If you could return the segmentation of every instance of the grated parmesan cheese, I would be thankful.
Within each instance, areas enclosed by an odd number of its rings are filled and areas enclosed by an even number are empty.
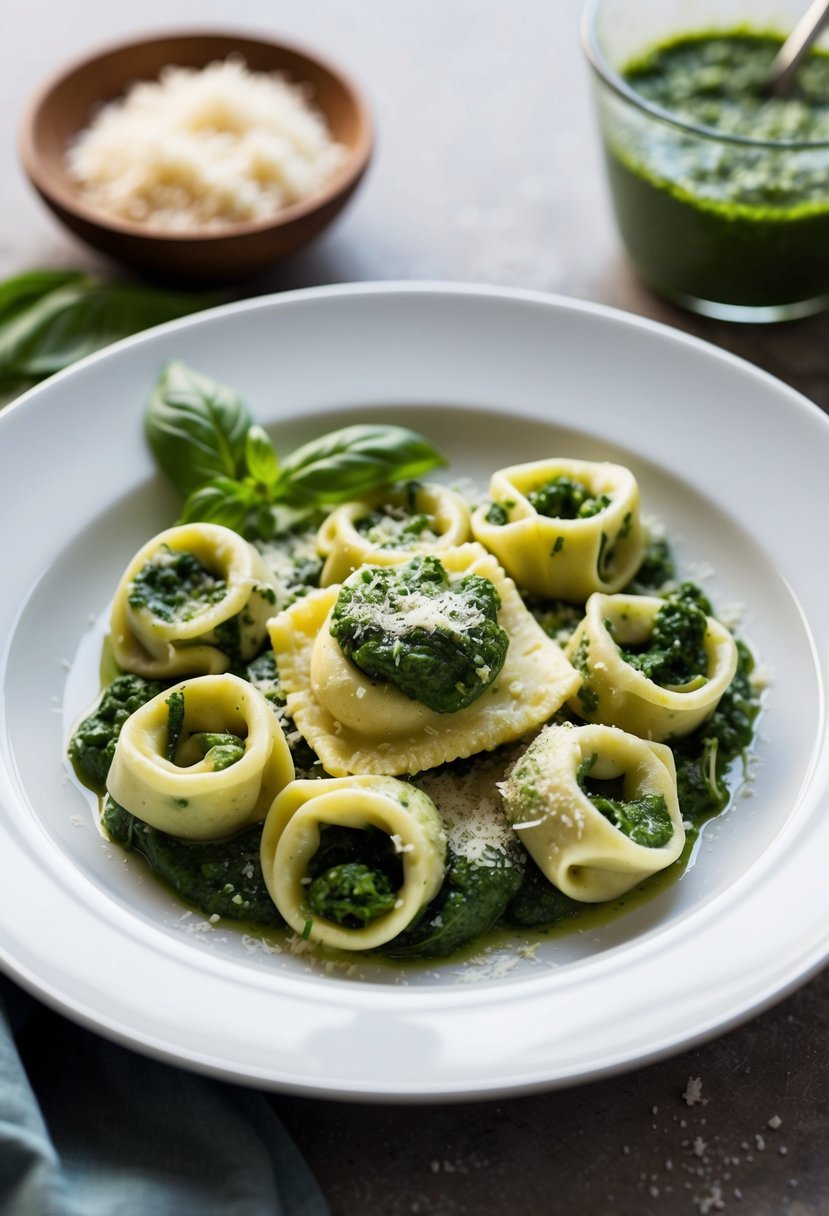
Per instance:
[[[412,630],[421,630],[430,633],[440,630],[452,635],[459,632],[473,634],[486,620],[484,612],[475,604],[458,598],[451,586],[437,594],[430,594],[417,590],[395,591],[391,609],[381,602],[372,605],[371,629],[380,629],[391,637],[400,637]],[[385,587],[385,572],[381,567],[370,578],[362,577],[363,590],[369,593],[378,589],[381,594]],[[360,636],[359,627],[354,632]]]
[[[185,232],[271,218],[283,208],[319,193],[344,163],[346,150],[332,139],[322,115],[308,103],[307,90],[273,74],[250,72],[240,57],[230,57],[199,70],[169,66],[155,82],[136,82],[123,97],[102,107],[89,126],[79,133],[65,151],[68,170],[87,204],[114,217],[173,231]]]
[[[504,854],[509,854],[514,844],[515,836],[503,810],[496,779],[503,775],[503,759],[482,759],[470,772],[459,774],[448,769],[420,774],[414,783],[432,798],[439,810],[447,831],[448,844],[456,854],[488,869],[503,862]]]

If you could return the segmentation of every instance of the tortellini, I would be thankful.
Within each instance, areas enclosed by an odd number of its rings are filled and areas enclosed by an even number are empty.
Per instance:
[[[404,562],[415,554],[436,552],[465,543],[470,538],[470,511],[460,494],[438,484],[407,483],[401,486],[380,491],[359,501],[346,503],[332,511],[319,529],[317,540],[319,550],[326,559],[320,583],[325,587],[342,582],[362,564],[391,565]]]
[[[345,658],[330,630],[330,618],[340,590],[336,587],[323,589],[302,598],[269,622],[269,631],[286,700],[286,710],[329,774],[340,777],[352,773],[411,774],[513,741],[547,720],[578,687],[581,679],[556,643],[543,632],[494,558],[474,543],[440,553],[440,563],[452,578],[476,573],[494,584],[501,601],[497,622],[509,637],[502,672],[477,700],[453,713],[441,713],[413,699],[392,684],[373,681]]]
[[[228,673],[187,679],[153,698],[129,716],[120,731],[106,786],[112,798],[139,819],[164,832],[183,839],[204,841],[222,838],[264,818],[277,794],[294,778],[294,766],[286,740],[265,697],[245,681]]]
[[[690,733],[713,713],[736,672],[738,657],[736,642],[730,632],[713,617],[703,615],[699,649],[706,670],[690,674],[692,678],[663,686],[626,660],[622,649],[641,650],[652,636],[658,613],[665,608],[666,600],[654,596],[606,595],[595,593],[587,602],[585,616],[565,648],[568,656],[584,677],[584,682],[568,703],[582,719],[616,726],[647,739],[663,740]],[[673,648],[683,649],[683,638],[677,637]]]
[[[273,612],[275,594],[267,568],[255,548],[235,532],[218,524],[200,523],[175,526],[155,536],[133,557],[117,588],[111,618],[111,643],[114,659],[123,670],[153,678],[220,673],[231,667],[234,659],[245,661],[257,654],[266,636],[266,622]]]
[[[640,496],[637,482],[628,468],[607,462],[589,462],[570,459],[553,459],[512,466],[492,474],[489,492],[493,505],[482,504],[472,515],[473,536],[494,554],[520,588],[536,595],[582,603],[595,591],[612,592],[620,589],[634,576],[643,556],[643,532],[640,519]]]
[[[502,787],[506,812],[523,843],[548,880],[570,898],[585,902],[601,902],[616,898],[679,858],[686,839],[678,804],[674,758],[667,745],[646,741],[615,728],[601,725],[577,727],[566,725],[545,727],[513,768]]]
[[[446,839],[441,819],[431,799],[410,785],[387,776],[359,777],[295,781],[276,798],[266,819],[261,842],[261,869],[271,897],[288,924],[304,938],[326,946],[348,950],[368,950],[385,944],[409,926],[440,890],[445,873]],[[340,862],[325,837],[328,829],[340,829],[340,856],[357,857],[356,861]]]

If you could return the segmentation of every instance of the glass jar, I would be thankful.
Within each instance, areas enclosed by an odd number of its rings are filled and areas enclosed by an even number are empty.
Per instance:
[[[732,90],[753,57],[772,56],[804,11],[803,0],[588,0],[583,19],[583,44],[593,71],[595,98],[614,210],[621,237],[638,272],[654,289],[693,311],[729,320],[776,321],[807,315],[829,306],[829,34],[823,33],[815,48],[817,83],[825,86],[826,113],[797,91],[789,98],[768,100],[734,119],[725,106],[699,101],[712,82],[729,78]],[[713,78],[707,62],[675,64],[672,70],[686,72],[679,91],[701,89],[688,108],[640,92],[645,61],[682,43],[695,55],[721,56]]]

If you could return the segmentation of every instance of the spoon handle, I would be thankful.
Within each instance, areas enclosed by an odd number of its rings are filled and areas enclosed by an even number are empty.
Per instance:
[[[786,40],[772,63],[769,87],[770,92],[776,95],[781,95],[785,93],[803,59],[829,16],[829,0],[813,0]]]

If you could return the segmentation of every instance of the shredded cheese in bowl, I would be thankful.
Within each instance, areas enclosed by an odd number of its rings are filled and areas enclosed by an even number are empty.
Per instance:
[[[73,139],[66,151],[67,166],[85,204],[120,219],[177,232],[222,228],[230,224],[271,219],[283,208],[319,194],[345,162],[347,150],[332,138],[322,114],[311,104],[306,90],[275,73],[252,72],[238,55],[197,69],[167,67],[156,82],[136,82],[122,98],[103,106],[88,127]]]

